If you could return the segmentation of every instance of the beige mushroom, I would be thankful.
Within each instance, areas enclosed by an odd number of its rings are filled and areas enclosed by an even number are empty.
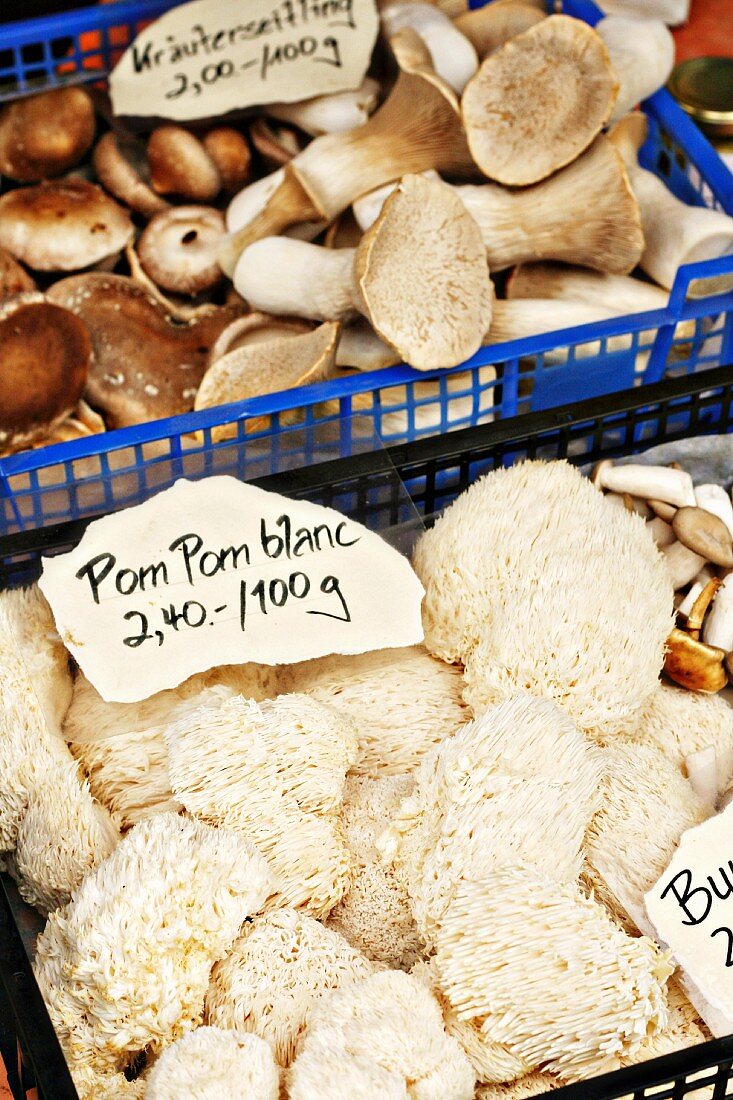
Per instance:
[[[677,540],[663,548],[662,552],[669,574],[672,585],[675,591],[686,586],[695,578],[706,563],[706,559]]]
[[[283,238],[268,238],[251,245],[241,256],[235,274],[235,287],[252,307],[280,315],[294,314],[322,320],[348,318],[358,311],[367,316],[378,334],[415,368],[424,369],[458,364],[477,350],[491,318],[491,293],[485,254],[477,226],[448,187],[419,176],[406,176],[385,204],[379,218],[356,249],[329,250]]]
[[[730,496],[722,486],[712,483],[705,483],[695,487],[695,498],[698,506],[712,513],[722,520],[733,537],[733,507]]]
[[[315,139],[284,169],[284,177],[253,218],[235,232],[222,249],[219,260],[226,273],[231,276],[242,250],[253,242],[301,222],[333,221],[357,196],[405,174],[435,168],[449,175],[469,179],[477,173],[464,136],[455,93],[434,72],[426,49],[414,31],[406,27],[390,41],[401,71],[388,99],[365,124],[340,134],[327,134]]]
[[[421,38],[428,50],[436,73],[460,95],[478,67],[479,61],[476,51],[471,42],[451,20],[440,9],[429,3],[412,0],[395,0],[380,9],[380,17],[383,30],[389,39],[404,28],[412,28]]]
[[[733,582],[730,575],[721,584],[719,580],[714,592],[714,601],[703,627],[703,640],[707,645],[721,648],[728,653],[733,651]]]
[[[349,367],[361,371],[373,371],[396,365],[400,361],[398,353],[380,339],[365,319],[359,318],[342,327],[336,354],[336,365],[340,367]]]
[[[704,509],[696,506],[685,506],[677,510],[672,522],[674,532],[679,541],[707,561],[728,568],[733,567],[733,537],[724,522],[719,517]]]
[[[288,126],[275,125],[263,115],[251,122],[249,130],[250,138],[261,162],[268,171],[272,171],[289,163],[302,150],[303,144],[293,129]]]
[[[279,190],[286,178],[284,169],[280,167],[269,174],[260,178],[241,191],[230,203],[225,214],[227,232],[234,235],[262,213],[271,197]],[[321,233],[326,226],[326,221],[300,223],[287,229],[285,235],[299,239],[312,240]]]
[[[217,127],[207,132],[202,139],[203,147],[216,166],[221,180],[222,189],[228,194],[233,194],[242,188],[251,176],[251,152],[246,139],[242,133],[231,127]]]
[[[91,339],[85,325],[69,311],[48,302],[40,293],[25,293],[0,304],[0,450],[11,452],[54,430],[74,409],[84,389],[92,355]]]
[[[213,303],[205,300],[193,302],[182,295],[165,294],[143,268],[137,252],[131,242],[125,249],[125,255],[129,268],[130,279],[147,292],[148,296],[160,305],[167,316],[173,320],[185,323],[196,320],[207,315],[216,313],[219,307]],[[224,304],[244,309],[244,304],[237,294],[230,287]]]
[[[95,130],[94,109],[88,92],[83,88],[69,87],[50,90],[7,103],[0,110],[0,174],[20,182],[32,183],[61,175],[80,161],[92,144]]]
[[[477,74],[467,85],[460,104],[472,157],[487,176],[507,185],[526,185],[540,181],[575,159],[588,147],[611,116],[618,87],[603,41],[585,22],[559,15],[547,18],[511,40],[484,60]]]
[[[605,460],[594,467],[593,481],[601,488],[617,492],[627,492],[631,495],[649,500],[661,500],[678,507],[695,504],[691,475],[685,471],[668,467],[630,463],[616,466],[611,460]]]
[[[70,179],[10,191],[0,197],[0,246],[34,270],[45,271],[75,271],[92,265],[121,251],[133,235],[134,231],[129,215],[100,188],[82,180]]]
[[[36,290],[36,283],[20,264],[4,249],[0,249],[0,302],[17,295]]]
[[[169,124],[158,127],[152,133],[147,144],[147,156],[153,190],[162,195],[172,194],[194,202],[209,202],[215,198],[221,188],[222,181],[216,164],[197,137],[182,127]]]
[[[670,545],[675,541],[675,537],[670,524],[669,524],[659,517],[657,515],[647,523],[647,529],[657,545],[660,549]]]
[[[223,277],[216,259],[217,250],[225,233],[224,216],[215,208],[203,206],[180,206],[163,211],[153,217],[139,239],[137,250],[143,270],[160,287],[171,292],[193,296],[216,286]]]
[[[481,60],[515,36],[524,32],[547,17],[546,11],[540,10],[528,3],[520,3],[504,5],[495,2],[461,14],[454,21],[454,25],[473,45]]]
[[[367,76],[358,89],[318,96],[294,103],[274,103],[265,105],[264,109],[268,116],[293,124],[306,133],[312,136],[349,130],[365,123],[377,104],[379,92],[379,83]]]
[[[712,570],[709,566],[705,565],[695,577],[688,591],[677,607],[677,614],[686,618],[691,614],[692,610],[703,591],[710,581],[715,578]]]
[[[596,24],[595,29],[605,43],[614,71],[620,82],[620,86],[611,121],[615,121],[666,84],[675,62],[675,43],[670,32],[661,20],[610,15],[602,19]]]
[[[621,14],[638,15],[641,9],[646,17],[664,20],[668,25],[675,26],[686,22],[689,16],[691,0],[602,0],[600,6],[605,13],[612,14]],[[498,0],[498,2],[512,2],[512,0]]]
[[[168,203],[149,186],[146,179],[148,175],[145,159],[137,145],[128,135],[121,139],[114,131],[109,131],[98,140],[93,153],[92,163],[98,179],[111,194],[136,212],[148,217],[168,208]]]
[[[493,345],[559,330],[598,322],[621,316],[616,310],[577,302],[527,298],[512,300],[498,300],[494,301],[491,325],[482,343]],[[597,355],[599,347],[599,336],[577,344],[575,351],[576,359]],[[609,351],[631,349],[631,335],[610,336],[605,343]],[[567,349],[561,348],[546,352],[546,359],[553,362],[564,362],[567,358]]]
[[[216,360],[209,368],[203,378],[195,399],[194,408],[198,410],[245,400],[260,395],[288,390],[328,377],[333,368],[340,325],[334,322],[326,322],[313,331],[298,335],[275,335],[268,339],[265,331],[259,334],[261,339],[256,343],[239,347]],[[212,439],[216,442],[237,436],[236,422],[211,428]],[[247,431],[262,430],[269,418],[249,417],[246,423]]]
[[[723,662],[726,656],[725,651],[697,640],[675,627],[668,639],[664,667],[665,674],[676,683],[690,690],[714,694],[721,690],[727,684],[727,676]]]
[[[720,578],[711,577],[709,581],[703,585],[695,597],[687,613],[685,628],[694,638],[698,638],[707,612],[721,584]],[[713,640],[705,638],[707,644],[716,644]],[[733,643],[730,648],[733,648]]]
[[[241,348],[263,343],[275,337],[287,337],[312,332],[314,324],[297,318],[278,317],[256,311],[237,318],[223,330],[211,346],[208,361],[209,368],[216,362],[228,354]]]
[[[646,139],[648,122],[644,113],[635,112],[626,116],[612,127],[609,134],[624,158],[632,187],[639,203],[646,246],[639,265],[658,283],[669,289],[673,285],[679,266],[733,253],[733,218],[715,209],[688,205],[678,200],[659,178],[638,164],[638,150]],[[696,281],[689,292],[692,297],[713,293],[722,293],[733,285],[733,276],[722,276]]]

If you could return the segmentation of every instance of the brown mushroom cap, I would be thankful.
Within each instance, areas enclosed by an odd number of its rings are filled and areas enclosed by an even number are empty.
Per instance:
[[[147,155],[153,189],[160,194],[173,194],[194,202],[209,202],[215,198],[221,188],[222,181],[215,163],[198,138],[180,126],[164,125],[153,131],[148,141]]]
[[[35,282],[20,264],[4,249],[0,249],[0,302],[19,294],[35,290],[36,286]]]
[[[27,293],[8,300],[0,306],[0,451],[11,451],[24,446],[53,429],[74,409],[84,388],[92,352],[90,336],[83,322],[66,309],[50,303],[40,293]]]
[[[727,568],[733,567],[733,538],[726,524],[716,515],[701,507],[688,506],[677,509],[672,520],[672,527],[676,538],[688,548],[708,561]]]
[[[226,231],[223,214],[211,207],[190,205],[171,208],[154,216],[140,237],[137,250],[144,271],[160,287],[171,292],[194,296],[217,285],[224,275],[217,261],[217,252]]]
[[[301,146],[293,128],[279,123],[275,124],[264,116],[260,116],[250,124],[249,132],[252,143],[261,160],[264,167],[267,171],[273,171],[289,163],[301,150]]]
[[[94,351],[94,361],[87,381],[86,398],[102,412],[110,427],[121,427],[190,411],[208,359],[210,348],[223,329],[242,313],[239,309],[221,308],[185,324],[174,323],[159,303],[133,280],[123,276],[90,273],[60,280],[52,286],[48,296],[54,301],[70,309],[85,321],[90,332]]]
[[[456,194],[446,184],[415,175],[405,176],[394,192],[388,197],[377,220],[365,234],[354,258],[354,280],[363,310],[380,337],[385,340],[413,367],[424,370],[455,365],[469,357],[479,348],[490,323],[492,295],[485,250],[479,228]]]
[[[93,166],[100,181],[109,192],[133,210],[148,217],[168,208],[168,203],[151,189],[143,179],[141,172],[131,159],[133,147],[130,141],[121,144],[115,132],[109,131],[98,141],[93,154]]]
[[[230,194],[237,192],[246,184],[251,174],[251,152],[245,136],[231,127],[218,127],[208,132],[203,139],[203,146],[217,167],[221,180],[223,190]]]
[[[575,159],[591,143],[611,115],[618,91],[618,82],[611,65],[605,45],[599,35],[583,21],[557,14],[541,21],[488,56],[466,87],[460,106],[472,156],[486,175],[506,185],[525,185],[539,181]]]
[[[547,17],[546,12],[542,12],[531,6],[522,4],[498,5],[495,2],[463,13],[454,20],[454,26],[470,40],[478,55],[482,59],[511,39],[527,30]]]
[[[9,103],[0,110],[0,173],[20,182],[35,182],[60,175],[79,162],[90,147],[94,137],[95,127],[94,109],[89,95],[83,88],[71,87],[51,90]]]
[[[128,214],[99,187],[79,179],[69,179],[15,190],[0,196],[0,246],[35,270],[54,271],[75,271],[89,266],[121,250],[132,237],[135,230]]]

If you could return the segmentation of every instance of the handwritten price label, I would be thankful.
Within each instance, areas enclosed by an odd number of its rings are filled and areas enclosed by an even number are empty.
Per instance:
[[[78,546],[70,553],[44,560],[40,586],[52,607],[60,635],[88,678],[107,701],[137,701],[215,666],[252,661],[267,664],[290,663],[337,652],[349,654],[412,644],[422,639],[421,612],[423,589],[407,560],[375,533],[331,509],[286,498],[221,475],[198,482],[182,481],[141,505],[91,523]]]
[[[669,947],[689,983],[688,993],[713,1033],[719,1035],[733,1032],[733,802],[724,811],[685,833],[666,871],[645,898],[646,911],[661,940]]]
[[[110,92],[115,114],[188,120],[225,115],[231,110],[274,102],[290,102],[358,87],[366,73],[379,26],[374,0],[245,0],[195,0],[174,8],[144,30],[129,47],[109,77]]]

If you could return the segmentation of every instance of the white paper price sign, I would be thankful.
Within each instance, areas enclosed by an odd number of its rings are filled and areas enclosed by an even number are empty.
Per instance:
[[[687,992],[714,1033],[729,1033],[733,1028],[733,802],[724,812],[685,832],[667,869],[657,883],[645,896],[646,911],[661,940],[669,947],[692,987]]]
[[[115,114],[188,120],[225,115],[230,110],[274,102],[290,102],[359,87],[369,64],[378,29],[376,0],[259,0],[195,0],[174,8],[144,30],[133,42],[110,75],[109,86]]]
[[[270,493],[225,475],[196,482],[183,480],[143,504],[92,523],[73,552],[44,560],[40,586],[52,607],[61,638],[105,701],[136,701],[181,682],[194,673],[224,664],[244,663],[285,664],[334,653],[350,654],[412,644],[422,640],[421,604],[424,591],[408,561],[377,534],[332,509]]]

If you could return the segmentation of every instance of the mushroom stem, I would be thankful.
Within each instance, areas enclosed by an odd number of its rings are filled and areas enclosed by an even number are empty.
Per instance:
[[[388,38],[392,38],[397,32],[407,27],[412,28],[427,46],[435,72],[459,94],[478,68],[479,61],[475,48],[469,40],[447,15],[431,4],[409,0],[396,0],[381,9],[380,14],[383,28]]]
[[[698,598],[701,594],[708,583],[714,576],[709,566],[705,566],[695,578],[692,585],[677,609],[677,613],[686,618],[689,616]]]
[[[690,583],[706,563],[704,558],[697,554],[679,541],[675,541],[662,549],[674,591]]]
[[[265,208],[268,202],[286,180],[285,168],[281,168],[255,181],[238,193],[227,208],[225,218],[228,233],[233,234],[253,221]],[[299,239],[312,240],[325,228],[326,222],[322,220],[314,222],[303,222],[290,228],[286,235]]]
[[[640,207],[645,246],[640,263],[643,270],[662,286],[670,290],[681,265],[715,258],[733,253],[733,219],[717,210],[685,204],[675,197],[658,177],[639,165],[637,154],[647,135],[647,117],[637,111],[626,116],[609,131],[609,136],[616,145],[625,161],[631,185]],[[733,276],[722,276],[703,280],[690,291],[691,296],[725,292],[733,283]]]
[[[721,583],[718,577],[712,577],[701,589],[694,601],[687,617],[686,630],[697,638],[701,629],[708,609],[716,594]]]
[[[486,346],[543,334],[551,331],[584,325],[617,317],[618,313],[613,310],[577,302],[536,299],[497,300],[494,304],[491,326],[483,341]],[[610,337],[607,342],[608,350],[627,350],[631,344],[629,335]],[[576,353],[580,357],[596,354],[598,337],[586,346],[580,346]],[[554,354],[556,360],[567,358],[567,352],[559,351]]]
[[[650,533],[656,544],[661,549],[670,545],[676,540],[673,532],[671,526],[659,517],[656,517],[647,523],[647,529]]]
[[[294,315],[320,321],[346,319],[357,314],[352,278],[356,249],[328,249],[322,246],[284,237],[271,236],[255,242],[242,255],[235,271],[235,287],[252,308],[275,315]]]
[[[266,105],[264,109],[268,115],[279,120],[292,123],[311,136],[318,136],[325,133],[341,132],[355,128],[364,124],[376,106],[379,92],[379,84],[374,80],[366,76],[359,89],[318,96],[294,103],[277,103]]]
[[[662,20],[627,17],[620,15],[610,15],[600,20],[594,27],[605,43],[614,70],[619,80],[619,92],[611,118],[612,122],[619,119],[640,102],[664,86],[674,66],[675,56],[674,38]]]
[[[732,574],[727,577],[720,586],[713,601],[712,606],[703,628],[703,639],[706,644],[720,648],[727,652],[733,651],[733,587]]]
[[[655,499],[664,501],[679,507],[694,504],[694,491],[691,477],[686,471],[673,469],[668,467],[636,464],[604,465],[599,476],[600,487],[606,489],[621,493],[625,492],[648,500]]]

